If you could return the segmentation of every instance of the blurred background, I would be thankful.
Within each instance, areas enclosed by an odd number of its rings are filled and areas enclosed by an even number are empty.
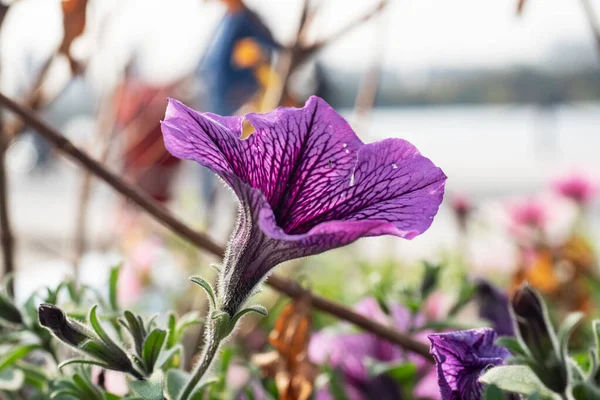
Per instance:
[[[506,281],[519,262],[520,244],[513,238],[520,208],[543,214],[544,228],[553,241],[568,237],[581,206],[552,189],[557,178],[583,179],[592,187],[599,181],[600,63],[598,22],[594,10],[600,10],[600,0],[496,0],[490,3],[477,0],[325,0],[304,2],[299,0],[16,0],[3,2],[0,38],[0,92],[37,111],[53,126],[110,169],[146,191],[189,224],[224,242],[235,218],[234,197],[212,175],[191,162],[179,162],[165,153],[159,128],[168,97],[176,97],[195,109],[228,115],[250,111],[267,111],[279,105],[301,106],[309,95],[320,95],[345,116],[365,143],[393,136],[409,140],[448,174],[446,200],[430,231],[410,242],[392,238],[363,239],[354,245],[303,261],[296,261],[291,269],[301,277],[309,270],[314,289],[342,300],[357,298],[385,279],[387,271],[409,270],[422,260],[440,261],[458,248],[474,274]],[[3,120],[11,142],[6,154],[9,214],[16,245],[17,296],[22,298],[35,288],[77,273],[82,280],[102,287],[109,266],[123,262],[122,295],[132,303],[159,310],[177,300],[190,273],[209,273],[208,263],[218,261],[199,252],[159,226],[108,188],[57,154],[51,146],[7,112]],[[585,201],[589,234],[600,231],[600,210],[596,201]],[[339,271],[359,285],[351,289],[339,286]],[[469,223],[460,218],[468,211]]]

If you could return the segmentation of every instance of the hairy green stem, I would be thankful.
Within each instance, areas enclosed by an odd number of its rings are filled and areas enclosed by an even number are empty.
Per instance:
[[[194,368],[190,379],[186,384],[178,396],[178,400],[188,400],[193,393],[194,390],[202,378],[209,369],[219,349],[222,339],[210,326],[211,322],[206,325],[207,332],[206,336],[207,340],[202,353],[201,360]]]

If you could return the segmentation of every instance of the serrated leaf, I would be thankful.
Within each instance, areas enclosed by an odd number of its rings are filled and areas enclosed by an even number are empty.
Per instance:
[[[189,278],[189,279],[203,288],[206,292],[209,297],[209,300],[213,309],[217,309],[217,303],[215,294],[212,286],[209,282],[202,278],[197,276],[193,276]]]
[[[154,329],[148,336],[144,342],[142,353],[142,358],[146,367],[148,373],[152,373],[155,364],[158,358],[161,351],[166,338],[166,331],[158,329]]]
[[[187,382],[190,378],[189,374],[181,370],[177,369],[171,369],[167,371],[166,378],[166,390],[168,395],[170,399],[177,399],[179,394]]]
[[[529,367],[520,365],[514,365],[510,366],[499,366],[491,368],[483,375],[479,379],[479,381],[490,385],[492,384],[497,386],[504,391],[528,395],[537,392],[545,396],[552,396],[552,393],[548,391],[540,381],[533,371]]]

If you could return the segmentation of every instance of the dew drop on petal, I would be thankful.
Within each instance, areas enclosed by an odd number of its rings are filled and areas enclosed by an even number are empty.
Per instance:
[[[352,187],[354,185],[354,181],[355,177],[354,174],[352,174],[350,180],[350,185],[348,186]]]
[[[343,148],[346,148],[347,147],[347,143],[343,143],[342,147],[343,145]]]
[[[393,163],[392,166],[393,169],[397,169],[398,167],[396,163]]]
[[[344,151],[347,153],[351,152],[347,149]]]

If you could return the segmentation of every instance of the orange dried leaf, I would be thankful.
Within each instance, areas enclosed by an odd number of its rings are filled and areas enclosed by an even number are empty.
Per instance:
[[[525,3],[525,0],[518,0],[517,8],[516,13],[519,17],[522,14]]]
[[[263,374],[274,378],[279,394],[279,400],[308,400],[313,391],[314,381],[318,373],[317,368],[307,359],[307,349],[311,334],[312,324],[310,301],[310,296],[304,296],[286,307],[281,313],[275,324],[273,331],[269,334],[269,341],[276,351],[255,355],[252,360],[260,367]]]
[[[69,61],[73,72],[78,71],[78,64],[73,58],[70,52],[70,49],[73,42],[77,37],[81,36],[85,29],[86,21],[87,0],[62,0],[61,4],[63,15],[63,25],[64,35],[63,40],[59,48],[59,53],[65,55]]]

